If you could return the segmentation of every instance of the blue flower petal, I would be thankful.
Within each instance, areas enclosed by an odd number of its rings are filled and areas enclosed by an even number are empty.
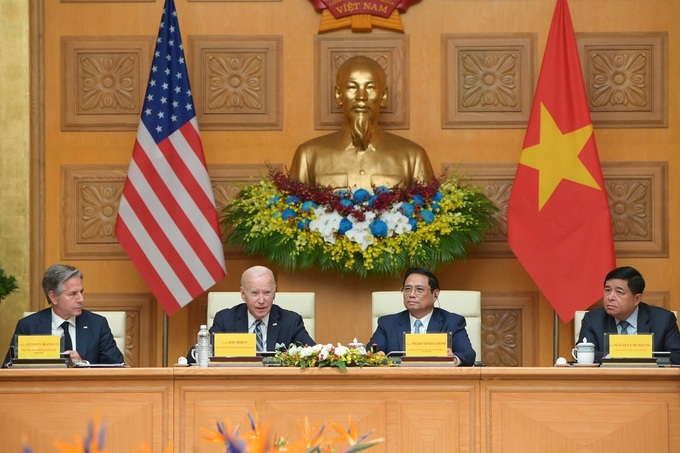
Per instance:
[[[374,195],[369,198],[368,203],[369,207],[373,207],[374,202],[379,198],[375,195]]]
[[[376,186],[375,193],[378,194],[388,194],[390,193],[389,188],[388,188],[384,186],[378,186],[377,188]]]
[[[292,196],[287,197],[286,201],[284,202],[287,204],[300,203],[300,199],[296,196],[290,195]]]
[[[424,203],[424,199],[421,195],[417,194],[415,194],[412,199],[415,206],[422,206]]]
[[[435,217],[431,210],[421,210],[419,214],[421,218],[425,221],[426,224],[429,224],[433,222]]]
[[[352,229],[353,225],[353,224],[349,219],[345,218],[343,218],[340,222],[338,233],[340,234],[344,234],[348,231]]]
[[[354,205],[352,201],[348,199],[343,199],[339,201],[341,202],[340,203],[343,207],[348,208],[352,207]]]
[[[434,212],[439,212],[441,209],[440,205],[436,202],[431,204],[430,209]]]
[[[287,208],[281,214],[282,219],[284,220],[288,220],[293,218],[296,217],[297,214],[296,213],[293,209]]]
[[[299,220],[297,224],[298,228],[299,229],[303,231],[306,230],[310,222],[310,219],[306,219],[304,220]]]
[[[365,189],[359,189],[353,194],[353,198],[356,203],[360,203],[366,200],[371,196],[369,192]]]
[[[415,232],[417,229],[417,220],[414,218],[410,218],[408,221],[411,226],[412,226],[412,230],[410,231]]]
[[[414,211],[414,207],[413,205],[408,203],[404,203],[399,209],[399,211],[407,217],[411,217],[413,215]]]
[[[373,236],[383,238],[387,236],[388,230],[387,224],[383,220],[379,219],[374,219],[369,225],[369,227]]]
[[[313,209],[317,208],[318,206],[317,204],[310,200],[306,201],[305,201],[302,206],[302,211],[305,212],[309,212]]]
[[[442,200],[443,199],[443,195],[441,191],[437,191],[437,192],[433,198],[433,201],[438,202]]]

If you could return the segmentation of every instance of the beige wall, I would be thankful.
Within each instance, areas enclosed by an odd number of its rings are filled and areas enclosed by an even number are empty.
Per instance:
[[[28,306],[29,296],[29,106],[29,12],[28,3],[24,0],[5,0],[0,3],[0,20],[3,25],[0,30],[0,203],[2,210],[0,217],[0,265],[7,274],[13,275],[18,279],[19,290],[0,303],[0,347],[3,357],[16,321]]]
[[[555,0],[423,0],[401,16],[410,44],[410,128],[396,132],[425,146],[436,170],[445,162],[517,162],[524,135],[524,129],[441,129],[441,33],[537,33],[539,63],[542,58]],[[296,145],[324,131],[314,131],[314,44],[320,17],[307,0],[286,0],[282,2],[194,2],[175,0],[188,59],[192,58],[188,35],[283,35],[283,131],[202,131],[207,163],[290,163]],[[60,128],[61,84],[59,40],[61,36],[156,35],[163,1],[147,3],[77,3],[45,2],[45,189],[45,263],[30,263],[39,273],[47,263],[62,261],[61,196],[61,165],[66,164],[128,164],[136,132],[63,132]],[[672,0],[570,0],[570,7],[576,32],[669,31],[669,127],[656,129],[595,129],[601,161],[667,161],[669,165],[669,206],[677,207],[680,182],[675,173],[680,161],[678,150],[678,79],[680,64],[674,53],[679,46],[680,2]],[[2,53],[2,88],[20,107],[3,106],[2,124],[14,123],[11,132],[23,157],[8,154],[9,141],[2,140],[2,175],[8,174],[6,161],[11,161],[13,178],[23,174],[22,182],[10,183],[3,177],[1,201],[16,210],[21,229],[2,216],[2,248],[13,246],[1,259],[11,262],[23,283],[27,276],[27,151],[28,124],[27,99],[19,94],[27,90],[27,13],[17,0],[2,9],[19,9],[22,14],[7,16],[21,33],[1,31],[2,40],[21,43],[18,58]],[[306,271],[293,274],[278,272],[279,290],[314,290],[318,292],[317,341],[348,341],[355,337],[368,340],[371,322],[367,318],[370,290],[399,288],[399,279],[355,279]],[[439,274],[445,288],[476,289],[491,293],[538,290],[516,259],[472,259],[446,267]],[[146,293],[148,289],[128,260],[84,260],[72,262],[86,273],[87,293]],[[677,209],[670,209],[670,258],[618,259],[618,265],[634,265],[644,273],[650,290],[670,292],[670,308],[680,310],[680,281],[676,275],[680,264],[676,252],[679,246],[674,226],[679,222]],[[552,362],[553,310],[541,296],[533,325],[524,328],[537,330],[535,352],[542,366]],[[170,361],[183,353],[194,336],[195,323],[190,306],[170,318]],[[28,299],[24,291],[0,308],[1,342],[8,340],[6,327],[13,326]],[[237,290],[240,272],[256,260],[230,260],[227,264],[229,276],[216,287],[223,290]],[[560,353],[566,357],[571,346],[571,326],[561,326]],[[578,294],[578,282],[565,282],[565,290]],[[18,77],[4,62],[21,63]],[[396,35],[391,32],[376,30],[366,37]],[[16,231],[16,236],[6,237],[7,228]],[[349,30],[334,33],[349,36]]]

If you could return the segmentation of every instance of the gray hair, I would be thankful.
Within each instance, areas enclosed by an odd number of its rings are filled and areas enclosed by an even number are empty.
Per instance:
[[[252,278],[258,277],[264,275],[268,275],[270,276],[275,288],[276,288],[276,283],[275,278],[273,272],[269,268],[262,266],[254,266],[249,268],[242,274],[241,283],[241,287],[245,288],[248,280]]]
[[[83,280],[83,274],[79,269],[73,266],[64,264],[54,264],[45,271],[42,282],[42,286],[47,299],[48,303],[52,304],[49,295],[50,290],[59,298],[65,287],[64,282],[73,277],[77,277]]]

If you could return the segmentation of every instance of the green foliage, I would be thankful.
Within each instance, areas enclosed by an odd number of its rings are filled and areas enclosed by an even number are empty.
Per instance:
[[[14,292],[18,289],[18,285],[17,281],[15,277],[11,275],[6,275],[2,268],[0,268],[0,302],[6,297]]]

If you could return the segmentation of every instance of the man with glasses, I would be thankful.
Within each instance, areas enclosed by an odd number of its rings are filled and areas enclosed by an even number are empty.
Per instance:
[[[124,364],[124,357],[116,344],[106,318],[83,309],[84,296],[83,275],[80,270],[70,265],[54,264],[45,271],[42,282],[43,289],[50,307],[23,318],[18,321],[13,338],[17,335],[64,335],[64,350],[70,355],[74,363],[107,364]],[[10,366],[11,355],[9,350],[2,367]]]
[[[452,332],[452,348],[448,351],[456,366],[470,366],[474,364],[476,356],[467,333],[465,318],[461,316],[433,306],[440,292],[438,280],[432,272],[424,269],[410,268],[406,272],[401,290],[406,311],[378,318],[378,327],[369,342],[369,346],[376,345],[377,350],[388,353],[392,351],[404,351],[404,333]]]

